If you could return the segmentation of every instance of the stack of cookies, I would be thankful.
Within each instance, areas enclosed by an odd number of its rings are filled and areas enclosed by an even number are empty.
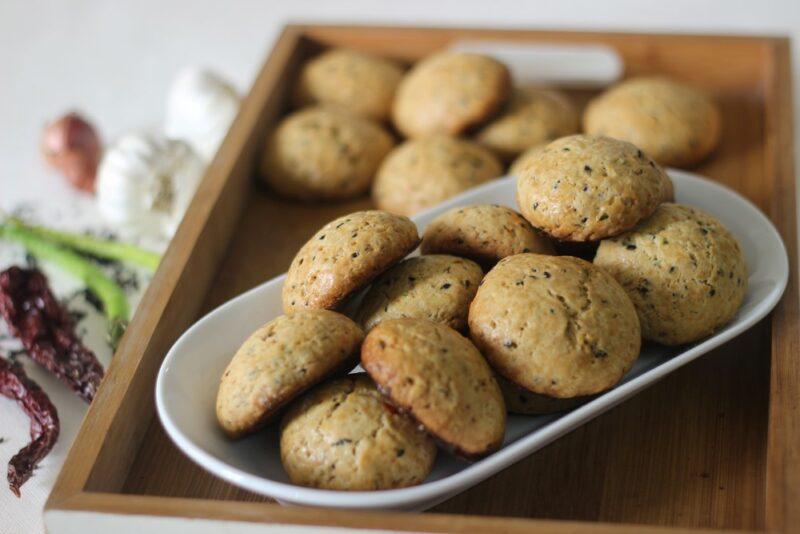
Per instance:
[[[579,112],[565,95],[552,89],[514,86],[509,70],[496,59],[472,53],[440,52],[420,60],[409,69],[395,61],[348,49],[331,49],[303,64],[291,95],[295,111],[281,121],[267,139],[261,169],[262,178],[278,195],[304,201],[339,201],[358,197],[370,191],[377,207],[395,214],[412,215],[470,188],[508,173],[517,175],[549,141],[580,132]],[[698,88],[665,78],[649,77],[627,80],[589,102],[583,117],[584,132],[630,141],[663,165],[685,166],[697,163],[712,153],[720,136],[720,114],[714,102]]]
[[[442,53],[426,58],[406,73],[392,61],[336,49],[314,59],[302,70],[295,94],[295,104],[305,106],[284,120],[269,138],[263,176],[279,194],[306,200],[339,200],[371,190],[380,209],[352,213],[331,221],[314,234],[292,259],[282,291],[284,313],[252,334],[232,358],[221,379],[216,408],[220,428],[234,440],[280,421],[280,458],[292,483],[333,490],[381,490],[420,484],[430,474],[439,448],[470,461],[491,454],[503,445],[507,413],[534,415],[570,409],[616,386],[637,360],[643,341],[670,345],[691,344],[730,322],[743,301],[748,275],[737,240],[714,218],[690,206],[673,204],[673,185],[661,165],[694,163],[711,151],[720,128],[716,108],[698,91],[663,79],[643,79],[622,84],[591,102],[584,118],[587,134],[577,134],[577,114],[562,94],[538,89],[512,89],[508,69],[493,59],[470,54]],[[469,205],[448,210],[428,224],[421,237],[408,215],[503,173],[503,163],[518,157],[511,167],[517,178],[517,210],[501,205]],[[385,123],[388,119],[407,140],[397,148]],[[364,373],[349,374],[360,364]]]

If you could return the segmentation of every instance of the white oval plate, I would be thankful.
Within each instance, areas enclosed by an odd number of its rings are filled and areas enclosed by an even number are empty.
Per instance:
[[[733,321],[713,336],[694,345],[676,348],[647,346],[632,369],[617,387],[586,404],[569,412],[545,416],[509,416],[504,446],[495,453],[471,465],[440,451],[433,472],[423,484],[409,488],[370,492],[349,492],[312,489],[291,484],[280,463],[277,427],[273,426],[258,434],[239,441],[228,441],[217,425],[215,414],[215,399],[219,378],[233,354],[252,331],[281,314],[281,287],[285,276],[280,276],[229,301],[200,320],[179,339],[168,353],[159,372],[156,387],[157,410],[166,432],[180,449],[203,468],[232,484],[286,503],[345,508],[421,510],[432,506],[474,485],[523,458],[631,396],[685,364],[742,333],[768,314],[780,299],[788,279],[788,260],[781,238],[768,219],[751,203],[733,191],[711,181],[681,171],[669,170],[676,188],[676,201],[696,206],[720,219],[735,235],[743,246],[749,273],[748,291],[743,305]],[[415,217],[420,233],[432,218],[452,207],[477,203],[497,203],[513,207],[515,203],[515,180],[504,178],[473,189]]]

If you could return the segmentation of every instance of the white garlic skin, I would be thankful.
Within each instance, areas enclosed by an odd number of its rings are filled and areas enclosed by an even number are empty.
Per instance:
[[[99,209],[103,217],[122,233],[159,239],[169,239],[175,232],[193,196],[205,170],[205,163],[184,141],[168,139],[158,134],[142,133],[125,135],[106,152],[99,166],[96,185],[96,193]]]
[[[189,68],[179,73],[174,80],[169,93],[165,121],[165,133],[169,138],[185,140],[205,161],[210,162],[213,158],[226,135],[240,107],[240,99],[235,89],[220,76],[210,71],[194,68]]]

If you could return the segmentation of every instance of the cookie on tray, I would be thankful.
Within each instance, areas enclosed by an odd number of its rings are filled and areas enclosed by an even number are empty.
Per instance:
[[[397,90],[392,112],[394,124],[405,137],[419,137],[434,134],[458,135],[492,118],[502,107],[509,97],[511,89],[511,76],[505,65],[489,57],[476,54],[444,51],[434,54],[418,62],[402,80]]]
[[[266,424],[288,403],[310,387],[331,375],[349,371],[357,365],[359,348],[364,336],[360,327],[346,316],[328,310],[306,310],[287,316],[280,316],[257,330],[242,344],[223,373],[216,400],[216,413],[220,425],[230,437],[237,438],[256,430]]]
[[[479,130],[475,137],[477,141],[507,160],[512,159],[531,147],[548,143],[555,139],[579,132],[579,119],[577,111],[566,96],[556,91],[530,87],[515,89],[508,105],[501,114]]]
[[[742,251],[736,239],[718,220],[696,208],[677,204],[662,204],[655,214],[632,231],[602,242],[593,262],[614,276],[628,293],[638,312],[644,338],[667,345],[676,345],[693,342],[709,335],[729,322],[742,304],[746,292],[748,277]]]
[[[283,307],[286,314],[302,309],[333,309],[355,291],[365,286],[377,276],[402,259],[416,248],[419,242],[416,226],[408,218],[377,210],[368,210],[345,215],[327,224],[310,238],[297,254],[290,265],[282,290]]]
[[[470,307],[469,324],[471,338],[497,373],[518,386],[533,393],[560,399],[571,399],[599,393],[612,388],[632,366],[640,352],[641,334],[636,311],[628,295],[612,276],[588,262],[574,257],[520,254],[503,259],[487,274]]]
[[[490,151],[471,141],[439,135],[407,141],[399,146],[388,155],[380,167],[373,188],[373,197],[378,207],[394,213],[410,215],[435,205],[455,195],[503,174],[503,168],[499,161]]]
[[[576,135],[562,138],[549,144],[531,161],[518,172],[517,202],[524,217],[535,227],[560,240],[573,241],[593,241],[616,235],[630,229],[653,213],[658,205],[668,199],[672,193],[671,182],[662,168],[634,145],[604,136]]]
[[[261,168],[261,175],[264,182],[281,195],[290,198],[309,201],[333,201],[353,198],[366,193],[382,160],[395,144],[392,136],[382,127],[376,123],[344,112],[316,107],[296,111],[282,120],[274,131],[269,135]]]
[[[456,330],[465,330],[469,305],[484,275],[479,265],[470,260],[448,255],[427,255],[407,259],[392,267],[376,280],[363,298],[357,320],[367,331],[389,318],[420,318],[447,325]]]
[[[379,389],[401,410],[409,413],[435,437],[455,453],[466,458],[478,458],[497,450],[502,444],[506,420],[506,411],[502,395],[491,370],[481,354],[469,340],[447,326],[420,319],[386,319],[369,332],[362,347],[361,364],[378,385]]]
[[[355,374],[317,387],[292,405],[283,420],[280,441],[281,461],[291,481],[296,484],[323,489],[357,491],[393,489],[421,484],[431,472],[436,454],[435,442],[410,418],[398,412],[385,401],[370,378],[363,374]]]
[[[490,267],[506,256],[522,253],[554,254],[554,250],[549,238],[536,231],[525,218],[510,208],[498,205],[485,204],[453,208],[435,218],[426,228],[422,239],[421,250],[422,254],[450,254],[471,259],[486,267]]]
[[[667,166],[690,166],[707,157],[719,143],[721,127],[721,117],[717,104],[703,91],[687,84],[661,77],[644,77],[625,81],[605,92],[590,102],[585,111],[583,119],[585,131],[590,134],[605,135],[631,142],[640,148],[660,164]]]
[[[340,109],[367,118],[379,121],[388,120],[396,89],[404,74],[402,66],[393,61],[350,49],[335,48],[322,53],[311,60],[302,67],[293,95],[295,106],[301,107],[312,104],[319,104]]]

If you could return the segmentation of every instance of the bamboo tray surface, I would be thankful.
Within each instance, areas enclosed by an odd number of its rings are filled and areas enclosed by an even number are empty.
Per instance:
[[[82,525],[105,525],[120,514],[287,524],[418,530],[569,531],[620,531],[622,523],[656,526],[788,531],[800,528],[800,381],[795,194],[792,147],[789,42],[781,38],[322,26],[287,26],[272,52],[196,196],[119,349],[46,506],[45,519],[50,532],[71,531],[79,517]],[[163,356],[178,336],[201,315],[236,295],[284,271],[296,250],[319,226],[338,215],[370,206],[368,198],[336,205],[304,205],[281,201],[254,183],[253,176],[266,132],[287,109],[287,90],[302,61],[330,44],[350,46],[410,62],[458,39],[474,39],[607,44],[622,55],[628,75],[659,73],[684,79],[712,91],[723,111],[723,142],[711,160],[692,171],[717,180],[745,195],[770,217],[782,235],[790,257],[790,281],[783,299],[772,315],[745,334],[686,367],[628,401],[486,481],[422,514],[349,512],[281,507],[211,476],[185,458],[169,441],[154,414],[153,381]],[[595,93],[575,90],[570,95],[581,105]]]

